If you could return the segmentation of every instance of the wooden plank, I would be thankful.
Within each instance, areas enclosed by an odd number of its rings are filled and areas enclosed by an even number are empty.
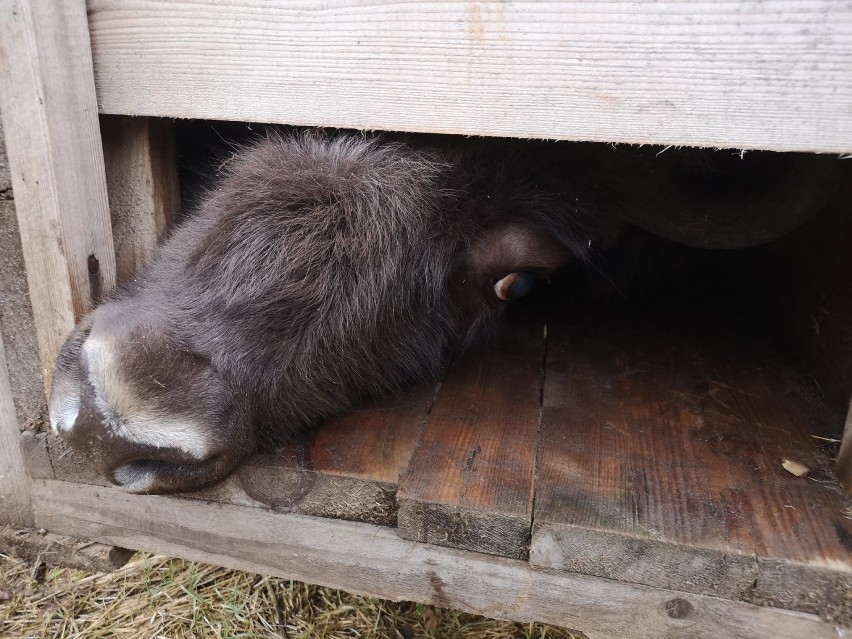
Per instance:
[[[400,536],[407,539],[517,558],[527,557],[532,513],[536,441],[539,416],[544,335],[543,306],[535,304],[514,306],[508,314],[506,324],[490,348],[462,359],[446,378],[407,468],[400,482],[398,528]]]
[[[108,572],[123,566],[134,553],[134,551],[79,539],[71,538],[42,531],[31,530],[9,525],[0,525],[0,553],[31,562],[37,566],[41,564],[67,567],[90,571]]]
[[[173,216],[180,208],[180,193],[173,126],[171,122],[163,119],[116,116],[102,116],[100,122],[113,236],[116,258],[116,274],[118,282],[128,281],[148,259],[171,224]]]
[[[33,513],[31,507],[31,481],[26,471],[18,443],[19,432],[5,360],[5,350],[2,337],[2,327],[0,327],[0,522],[11,522],[21,525],[33,525]]]
[[[315,518],[226,505],[211,505],[165,497],[132,495],[96,487],[38,480],[34,486],[37,521],[48,530],[85,537],[125,547],[316,583],[389,599],[418,601],[498,618],[549,623],[579,629],[596,639],[630,636],[638,639],[680,636],[720,639],[752,637],[835,639],[845,631],[810,615],[749,605],[711,597],[630,585],[592,577],[539,571],[520,561],[422,545],[398,539],[392,530],[372,525]]]
[[[622,314],[576,313],[550,321],[531,563],[632,582],[750,600],[767,600],[781,606],[823,614],[848,621],[852,616],[852,521],[848,518],[849,503],[832,479],[830,460],[821,454],[809,434],[842,417],[830,411],[810,394],[807,384],[770,350],[765,337],[741,327],[742,318],[711,311],[712,302],[684,312],[672,304],[647,313],[635,308]],[[781,466],[786,458],[811,470],[806,476],[796,477]]]
[[[322,426],[300,443],[285,447],[274,454],[258,454],[244,463],[234,477],[213,487],[190,493],[185,497],[242,505],[271,507],[275,510],[395,526],[397,512],[396,495],[400,473],[407,464],[415,445],[419,431],[434,398],[436,386],[425,384],[398,398],[390,398],[362,408]],[[24,433],[20,439],[26,465],[31,477],[107,486],[107,482],[81,454],[68,447],[62,439],[49,433]]]
[[[76,0],[59,0],[47,3],[28,0],[10,0],[0,5],[0,57],[4,62],[0,100],[16,206],[45,382],[48,387],[54,360],[65,337],[77,319],[92,308],[93,301],[111,290],[115,282],[115,261],[112,243],[85,4]]]
[[[845,152],[852,151],[852,122],[847,109],[852,97],[852,7],[832,0],[737,0],[722,4],[710,0],[649,2],[434,2],[400,3],[350,0],[311,6],[284,2],[88,0],[100,110],[105,113],[270,122],[352,128],[679,145]]]
[[[414,448],[418,433],[432,403],[436,390],[433,384],[425,384],[400,398],[392,398],[364,407],[324,425],[310,435],[303,445],[291,446],[273,455],[258,455],[248,461],[239,471],[240,482],[249,496],[278,510],[388,525],[396,524],[396,496],[400,473],[406,466]]]
[[[852,494],[852,406],[850,406],[845,425],[838,457],[838,478],[845,488],[848,493]]]

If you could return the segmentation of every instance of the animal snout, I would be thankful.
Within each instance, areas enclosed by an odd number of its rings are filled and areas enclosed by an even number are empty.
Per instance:
[[[84,322],[69,336],[58,359],[50,401],[51,428],[72,447],[85,455],[96,469],[110,481],[132,492],[180,492],[200,488],[224,478],[255,445],[247,420],[234,419],[238,411],[226,385],[206,360],[162,342],[162,337],[144,327],[110,321],[110,308]]]

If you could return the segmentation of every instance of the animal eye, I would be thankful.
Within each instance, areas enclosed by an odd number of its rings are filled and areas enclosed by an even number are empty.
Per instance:
[[[520,272],[518,273],[511,273],[494,283],[494,289],[495,293],[499,299],[506,301],[517,299],[530,293],[534,287],[538,279],[533,273],[527,272]]]

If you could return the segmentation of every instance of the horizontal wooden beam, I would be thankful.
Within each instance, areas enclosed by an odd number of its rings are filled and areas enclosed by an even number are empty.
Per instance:
[[[37,524],[51,531],[88,538],[105,543],[300,580],[396,600],[420,601],[494,617],[525,621],[536,620],[577,629],[594,638],[630,636],[639,639],[677,635],[713,639],[752,637],[836,639],[842,631],[814,616],[674,591],[626,584],[599,578],[534,570],[524,562],[400,540],[391,529],[365,524],[270,512],[263,509],[203,503],[169,497],[129,495],[114,489],[35,479],[33,491]]]
[[[318,3],[248,2],[241,0],[89,0],[88,5],[99,106],[103,113],[236,120],[352,128],[637,143],[831,152],[852,152],[852,84],[852,6],[830,0],[771,0],[623,2],[399,2],[355,0]]]

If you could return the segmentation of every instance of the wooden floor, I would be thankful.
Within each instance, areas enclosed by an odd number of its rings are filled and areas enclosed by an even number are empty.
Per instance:
[[[779,354],[768,337],[740,316],[711,302],[662,307],[592,308],[555,294],[514,308],[495,342],[463,357],[439,383],[425,385],[402,397],[361,409],[321,428],[301,445],[250,460],[229,482],[191,497],[396,527],[401,538],[524,560],[533,566],[816,613],[849,624],[852,616],[852,504],[833,481],[832,460],[822,444],[842,428],[843,416],[824,404],[816,387]],[[78,456],[50,437],[27,438],[30,473],[40,478],[100,483]]]

